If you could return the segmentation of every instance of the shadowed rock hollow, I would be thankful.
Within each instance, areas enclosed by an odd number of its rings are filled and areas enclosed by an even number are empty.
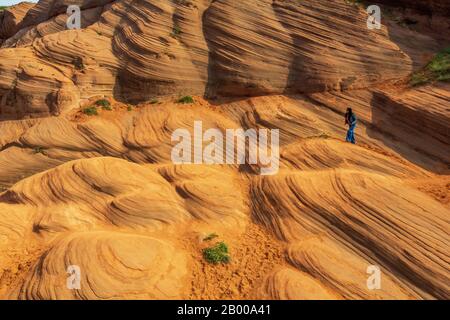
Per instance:
[[[138,0],[42,0],[37,4],[22,3],[0,13],[0,299],[446,299],[450,297],[449,261],[450,201],[450,83],[434,81],[414,88],[407,84],[412,73],[424,67],[435,54],[450,45],[446,1],[413,2],[407,10],[382,6],[383,24],[381,30],[368,30],[365,7],[341,1],[262,0],[241,2],[232,0]],[[176,165],[171,162],[172,132],[181,127],[193,132],[194,121],[202,121],[204,129],[280,129],[280,170],[275,176],[259,176],[259,165]],[[231,261],[225,265],[211,265],[204,261],[200,250],[211,243],[202,240],[213,232],[230,247]],[[358,116],[357,145],[346,144],[343,114],[350,105]],[[82,30],[66,30],[66,9],[68,4],[79,4],[82,10]],[[382,289],[369,291],[366,284],[370,264],[382,268]],[[68,266],[77,265],[81,270],[81,290],[69,290],[66,285]],[[98,116],[89,116],[82,111],[101,97],[111,103],[111,110],[97,108]],[[182,95],[194,96],[193,104],[176,103]],[[411,26],[398,21],[412,16],[418,22]],[[390,5],[403,6],[403,1],[393,1]]]

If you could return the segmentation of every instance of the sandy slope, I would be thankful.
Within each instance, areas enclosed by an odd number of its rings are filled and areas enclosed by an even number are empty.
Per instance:
[[[2,247],[6,252],[13,243],[16,251],[36,243],[27,257],[30,261],[20,262],[25,257],[10,251],[3,254],[11,259],[1,263],[5,272],[1,282],[4,297],[17,298],[330,298],[448,298],[448,248],[449,208],[443,198],[436,201],[431,193],[418,191],[426,180],[427,187],[443,178],[406,160],[398,153],[363,133],[368,129],[362,124],[358,134],[362,147],[342,143],[341,117],[323,106],[314,105],[298,97],[275,96],[247,99],[213,107],[199,97],[195,105],[182,106],[170,102],[140,107],[128,112],[115,103],[115,111],[103,111],[98,117],[76,116],[71,120],[56,118],[3,122],[2,126],[9,135],[2,153],[0,168],[6,190],[0,195]],[[281,172],[273,177],[258,177],[256,168],[197,165],[173,166],[170,160],[170,131],[178,126],[192,126],[194,118],[204,120],[204,126],[221,128],[236,127],[240,124],[282,128]],[[230,245],[233,259],[229,266],[211,266],[202,261],[200,250],[206,245],[198,238],[214,231]],[[80,292],[69,292],[61,282],[66,278],[65,267],[77,263],[87,272],[86,279],[91,285]],[[366,269],[371,263],[381,266],[385,277],[383,291],[370,291],[365,287]],[[124,250],[133,257],[128,263],[143,264],[133,283],[127,278],[128,272],[118,263]],[[159,278],[146,278],[163,264],[168,266],[177,263],[176,275]],[[85,261],[77,255],[91,247],[98,251],[99,259]],[[147,259],[142,252],[158,255],[161,262],[156,265],[133,259]],[[175,279],[177,284],[168,292],[160,288]],[[33,153],[33,145],[42,147],[42,153]],[[23,167],[32,175],[23,180]],[[438,189],[448,197],[448,186]],[[17,263],[24,266],[12,273]]]
[[[0,102],[0,282],[1,299],[233,299],[448,299],[450,295],[450,214],[450,84],[438,83],[412,89],[402,84],[411,71],[423,65],[444,43],[427,34],[389,24],[373,34],[366,29],[364,10],[341,1],[250,1],[244,5],[230,0],[183,2],[160,0],[83,1],[83,30],[64,31],[65,0],[41,0],[38,5],[13,8],[14,18],[0,22]],[[280,128],[280,172],[273,176],[259,176],[259,165],[174,165],[171,160],[171,133],[180,127],[193,131],[194,121],[203,121],[203,128]],[[214,267],[203,260],[200,251],[211,243],[201,240],[213,231],[230,246],[231,263]],[[350,104],[358,115],[357,146],[342,142],[345,132],[342,115]],[[368,265],[378,265],[383,273],[381,290],[369,290],[366,285]],[[113,110],[99,110],[99,116],[86,116],[80,110],[105,94]],[[67,266],[79,265],[83,274],[81,290],[67,290]],[[177,95],[194,94],[195,104],[176,104]],[[76,56],[82,59],[83,69],[74,66]],[[181,33],[171,37],[174,26],[179,26]],[[148,103],[157,95],[159,103]]]

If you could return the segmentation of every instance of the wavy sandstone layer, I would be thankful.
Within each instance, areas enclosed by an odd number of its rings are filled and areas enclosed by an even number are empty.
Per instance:
[[[21,4],[0,14],[0,243],[0,299],[448,299],[450,295],[450,181],[450,85],[442,82],[409,89],[404,83],[412,71],[425,65],[435,53],[447,45],[442,39],[387,21],[381,30],[367,30],[365,8],[342,1],[239,1],[99,0],[76,0],[83,10],[81,30],[65,30],[67,0],[41,0],[37,5]],[[193,133],[196,120],[206,129],[280,129],[280,171],[274,176],[260,176],[262,164],[173,164],[171,133],[180,128]],[[229,245],[231,260],[226,266],[205,263],[201,251],[212,242],[202,240],[213,232]],[[344,112],[349,105],[357,113],[356,145],[345,143]],[[367,288],[367,267],[377,265],[383,274],[380,290]],[[67,287],[68,267],[75,265],[81,268],[81,289],[72,291]],[[111,110],[98,109],[97,117],[81,112],[101,97],[111,102]],[[195,98],[192,104],[176,103],[185,94]]]
[[[20,22],[15,22],[20,32],[3,34],[3,49],[0,53],[0,117],[7,118],[35,117],[61,113],[78,106],[81,100],[97,95],[112,95],[120,100],[132,102],[145,101],[162,94],[194,94],[212,97],[219,95],[252,95],[326,91],[338,89],[363,88],[385,80],[406,77],[413,69],[414,61],[409,56],[411,50],[425,52],[439,45],[430,38],[423,35],[420,40],[428,43],[426,51],[414,39],[420,36],[414,33],[408,35],[408,41],[392,38],[385,26],[380,30],[369,30],[366,26],[367,15],[361,7],[350,6],[343,1],[276,1],[266,0],[242,3],[230,0],[210,1],[206,0],[180,2],[163,0],[133,1],[129,0],[77,1],[82,10],[82,30],[66,30],[64,8],[73,1],[44,0],[30,9]],[[17,19],[23,16],[22,9]]]

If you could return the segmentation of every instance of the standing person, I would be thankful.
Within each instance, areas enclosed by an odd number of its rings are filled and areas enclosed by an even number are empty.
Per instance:
[[[356,126],[357,120],[357,119],[351,108],[347,108],[347,111],[345,115],[345,124],[349,126],[349,128],[347,132],[346,141],[351,143],[354,144],[356,143],[354,134],[354,130]]]

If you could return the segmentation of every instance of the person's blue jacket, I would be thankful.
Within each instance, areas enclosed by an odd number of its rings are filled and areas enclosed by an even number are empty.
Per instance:
[[[355,126],[357,122],[357,119],[354,113],[352,113],[349,117],[347,114],[346,121],[349,126]]]
[[[356,114],[352,114],[349,118],[350,125],[352,126],[356,125],[357,119],[355,115]]]

